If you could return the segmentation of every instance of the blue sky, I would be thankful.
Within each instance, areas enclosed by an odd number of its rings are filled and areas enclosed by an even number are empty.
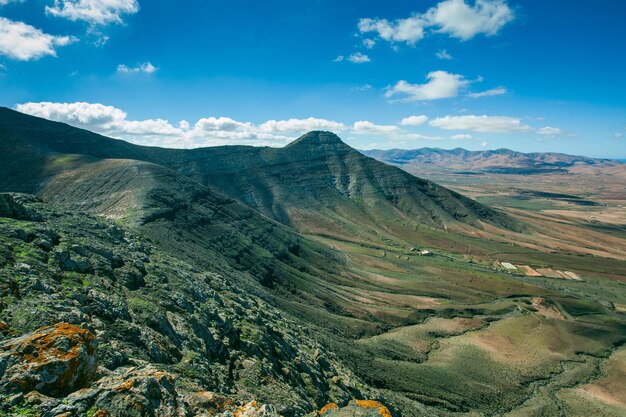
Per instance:
[[[0,105],[82,127],[137,143],[181,147],[241,144],[281,146],[309,129],[332,130],[357,148],[463,147],[470,149],[510,148],[523,151],[555,151],[604,157],[626,158],[626,59],[624,52],[626,3],[622,1],[500,0],[404,0],[341,2],[327,0],[291,1],[57,0],[0,0]]]

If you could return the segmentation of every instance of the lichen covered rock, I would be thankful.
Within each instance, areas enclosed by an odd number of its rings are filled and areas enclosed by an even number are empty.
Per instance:
[[[375,400],[354,400],[344,407],[340,407],[335,403],[328,404],[321,409],[312,415],[316,417],[391,417],[393,416],[390,410],[380,402]]]
[[[222,414],[223,417],[282,417],[273,406],[264,404],[265,405],[261,405],[256,402],[257,401],[253,401],[249,403],[230,411],[228,411]]]
[[[139,367],[121,368],[93,383],[91,387],[77,391],[64,398],[62,402],[50,403],[42,408],[48,408],[48,414],[56,416],[68,411],[72,415],[90,415],[95,412],[111,417],[176,416],[184,416],[191,415],[181,399],[175,387],[176,379],[172,374],[149,366]]]
[[[0,389],[4,392],[24,392],[36,391],[55,397],[62,396],[89,385],[93,380],[96,374],[96,349],[97,343],[95,335],[88,330],[77,326],[65,323],[61,323],[53,326],[44,327],[26,335],[3,342],[0,346]]]

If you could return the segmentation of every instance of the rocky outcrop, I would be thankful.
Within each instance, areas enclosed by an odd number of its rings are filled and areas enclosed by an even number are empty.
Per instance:
[[[261,405],[255,401],[249,403],[235,409],[226,412],[221,414],[220,417],[282,417],[275,408],[274,406],[265,404]]]
[[[96,336],[88,330],[71,324],[61,323],[56,325],[42,328],[24,336],[8,340],[0,345],[0,389],[4,392],[23,392],[38,391],[43,394],[54,397],[63,396],[76,390],[88,386],[93,380],[96,374]]]
[[[36,197],[24,194],[14,193],[5,193],[0,195],[0,217],[6,217],[21,220],[40,221],[42,217],[33,211],[23,206],[22,202],[32,202],[37,200]]]
[[[384,405],[381,402],[373,400],[354,400],[344,407],[339,407],[336,403],[331,403],[322,408],[318,412],[311,415],[311,417],[362,417],[392,417],[391,411]]]
[[[49,401],[42,403],[40,409],[45,410],[44,415],[57,416],[66,413],[71,416],[98,415],[113,417],[172,416],[183,416],[192,415],[182,401],[175,387],[176,379],[173,374],[161,371],[151,366],[141,367],[121,368],[97,381],[89,388],[79,390],[67,396],[61,401]]]

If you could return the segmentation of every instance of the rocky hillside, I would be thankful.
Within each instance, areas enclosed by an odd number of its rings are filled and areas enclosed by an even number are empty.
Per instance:
[[[0,288],[2,319],[0,323],[0,411],[1,415],[136,416],[194,416],[199,415],[300,416],[327,406],[339,410],[337,404],[345,405],[353,398],[370,398],[377,395],[367,388],[310,334],[285,314],[234,284],[238,278],[196,268],[163,252],[136,233],[105,220],[57,209],[31,196],[19,194],[0,194]]]

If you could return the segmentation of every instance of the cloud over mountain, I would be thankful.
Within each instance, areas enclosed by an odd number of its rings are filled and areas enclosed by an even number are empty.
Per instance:
[[[432,126],[447,130],[465,130],[486,133],[505,133],[525,131],[531,130],[531,127],[526,125],[518,118],[506,116],[467,115],[461,116],[446,116],[434,119],[428,123]]]

